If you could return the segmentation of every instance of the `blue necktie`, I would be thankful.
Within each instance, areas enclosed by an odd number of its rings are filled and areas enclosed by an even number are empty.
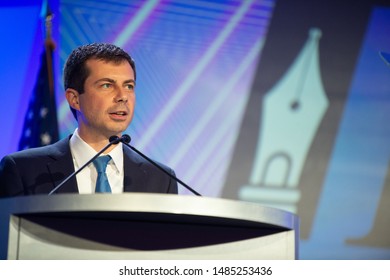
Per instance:
[[[109,183],[106,172],[106,168],[108,163],[111,159],[112,158],[108,155],[107,155],[96,158],[93,162],[98,174],[96,184],[95,192],[98,193],[111,193],[111,189]]]

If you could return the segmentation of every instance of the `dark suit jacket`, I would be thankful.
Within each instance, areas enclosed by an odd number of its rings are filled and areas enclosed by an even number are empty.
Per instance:
[[[48,146],[21,151],[4,157],[0,163],[0,197],[6,197],[23,195],[48,194],[53,188],[59,184],[67,177],[75,171],[69,145],[70,136],[54,144]],[[173,179],[144,159],[129,148],[123,145],[124,157],[124,192],[131,192],[172,193],[177,193],[177,182]],[[56,193],[78,193],[77,181],[75,176],[62,186]],[[173,175],[174,171],[165,165],[158,164]]]

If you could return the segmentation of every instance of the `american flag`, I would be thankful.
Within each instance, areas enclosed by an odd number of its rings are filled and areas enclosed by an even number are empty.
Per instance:
[[[46,40],[44,50],[41,56],[41,63],[37,79],[36,81],[25,117],[22,133],[19,143],[19,150],[23,150],[29,148],[44,146],[58,141],[59,137],[56,106],[54,87],[53,70],[52,56],[53,58],[54,43],[50,40]]]

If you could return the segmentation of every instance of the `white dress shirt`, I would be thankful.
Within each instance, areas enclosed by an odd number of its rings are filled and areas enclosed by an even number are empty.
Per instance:
[[[112,193],[123,193],[123,185],[124,175],[122,143],[118,143],[115,147],[108,155],[110,155],[112,159],[108,163],[106,171]],[[94,156],[95,156],[97,152],[83,140],[80,138],[77,127],[70,139],[70,148],[72,155],[74,165],[76,170],[82,166]],[[97,172],[92,162],[80,172],[76,176],[78,188],[80,194],[88,194],[95,193],[95,188],[97,177]]]

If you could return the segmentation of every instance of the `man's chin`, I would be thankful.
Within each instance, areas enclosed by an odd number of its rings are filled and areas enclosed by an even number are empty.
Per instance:
[[[108,138],[112,136],[121,136],[124,132],[127,129],[123,128],[120,128],[122,129],[114,129],[110,130],[105,134],[109,137]]]

